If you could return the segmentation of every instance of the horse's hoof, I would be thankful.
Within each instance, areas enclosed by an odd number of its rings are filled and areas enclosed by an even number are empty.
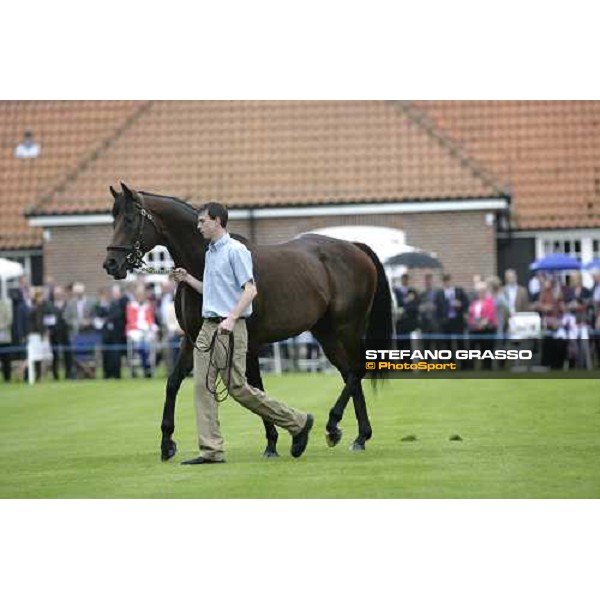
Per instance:
[[[350,450],[354,452],[360,452],[365,451],[365,446],[364,442],[354,441],[352,445],[350,446]]]
[[[276,450],[274,450],[266,449],[263,454],[263,457],[267,459],[279,458],[279,456],[280,456]]]
[[[342,437],[342,430],[338,428],[331,431],[327,431],[325,435],[326,442],[329,447],[333,447],[337,445],[341,441]]]
[[[177,451],[177,446],[175,442],[171,441],[166,448],[164,447],[161,448],[161,460],[164,462],[169,460],[174,457]]]

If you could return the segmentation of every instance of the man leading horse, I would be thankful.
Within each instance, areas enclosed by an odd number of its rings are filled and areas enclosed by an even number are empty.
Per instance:
[[[182,268],[174,270],[174,279],[179,283],[186,283],[202,296],[202,310],[203,324],[195,344],[194,354],[195,404],[200,456],[184,461],[184,465],[224,463],[223,439],[220,432],[218,417],[217,374],[221,376],[229,394],[245,408],[289,432],[292,436],[291,455],[296,458],[303,455],[314,420],[312,415],[300,412],[268,397],[263,391],[248,384],[245,374],[248,339],[245,319],[252,315],[252,302],[258,293],[254,280],[251,252],[241,243],[231,238],[227,231],[228,211],[222,204],[211,202],[201,208],[198,218],[198,230],[209,243],[206,253],[203,280],[199,280]]]

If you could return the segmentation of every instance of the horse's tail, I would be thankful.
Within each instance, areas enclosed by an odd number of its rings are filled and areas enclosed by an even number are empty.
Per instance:
[[[393,349],[393,340],[394,332],[393,327],[391,291],[383,265],[375,253],[367,244],[355,242],[356,246],[370,258],[377,270],[377,283],[366,331],[365,342],[367,348],[381,350],[388,350]],[[374,385],[381,379],[385,378],[389,372],[385,370],[377,370],[372,373],[372,381]]]

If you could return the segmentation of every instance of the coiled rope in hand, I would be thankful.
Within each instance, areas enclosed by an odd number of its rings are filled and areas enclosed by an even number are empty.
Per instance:
[[[207,390],[215,396],[215,400],[219,403],[224,402],[230,395],[229,390],[231,382],[231,375],[233,363],[234,339],[234,332],[216,329],[213,335],[211,341],[207,347],[199,347],[192,339],[190,335],[186,332],[188,339],[195,349],[201,352],[210,352],[205,382]],[[223,365],[217,364],[217,359],[215,355],[217,344],[221,344],[221,347],[224,351],[225,357],[225,361]],[[210,379],[211,369],[215,370],[218,376],[220,373],[223,387],[219,387],[217,375],[215,377],[215,382],[214,389],[211,388]],[[227,371],[227,381],[225,381],[223,374]]]

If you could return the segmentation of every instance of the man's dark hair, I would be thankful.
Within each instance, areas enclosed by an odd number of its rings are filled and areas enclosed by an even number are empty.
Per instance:
[[[451,274],[447,273],[444,273],[442,277],[442,281],[445,282],[449,282],[453,279],[452,278]]]
[[[200,213],[206,212],[210,218],[214,220],[219,216],[220,222],[222,227],[226,228],[228,221],[228,212],[227,208],[223,205],[219,203],[215,202],[208,202],[200,208]]]

